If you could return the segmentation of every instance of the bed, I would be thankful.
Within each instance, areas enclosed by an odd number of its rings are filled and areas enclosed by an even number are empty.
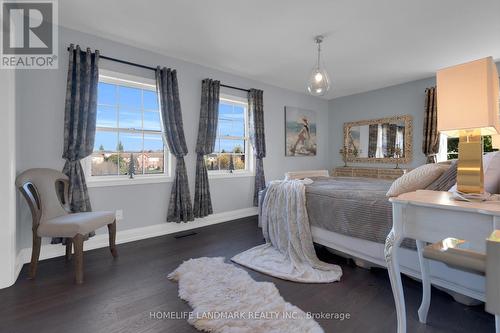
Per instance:
[[[392,226],[392,206],[386,196],[387,191],[392,184],[392,180],[387,180],[368,178],[318,176],[314,174],[310,177],[314,182],[306,186],[306,194],[307,208],[314,242],[354,258],[357,262],[367,261],[362,266],[372,266],[376,265],[385,267],[384,250],[385,239]],[[469,299],[463,297],[462,295],[479,300],[484,300],[484,278],[478,275],[453,269],[439,262],[431,262],[431,280],[434,285],[447,289],[459,301],[466,303],[471,303]],[[401,272],[415,278],[420,278],[420,272],[414,240],[407,239],[403,243],[400,252]],[[287,175],[287,179],[308,177],[307,172],[291,177]]]

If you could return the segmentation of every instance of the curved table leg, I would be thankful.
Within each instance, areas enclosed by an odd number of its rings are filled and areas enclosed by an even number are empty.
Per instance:
[[[425,242],[417,240],[416,242],[421,272],[422,286],[423,289],[422,300],[420,307],[418,311],[419,321],[425,324],[427,321],[427,316],[430,304],[431,298],[431,287],[430,278],[429,263],[427,259],[423,257],[423,251],[426,244]]]
[[[402,285],[398,257],[398,249],[402,241],[402,235],[396,232],[394,226],[386,239],[384,253],[392,289],[396,306],[397,322],[397,333],[406,333],[406,315],[404,295]]]

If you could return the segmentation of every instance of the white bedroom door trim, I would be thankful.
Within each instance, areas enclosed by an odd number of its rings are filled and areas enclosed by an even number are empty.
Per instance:
[[[0,288],[6,288],[14,283],[16,276],[15,272],[16,258],[16,194],[15,183],[16,167],[15,163],[16,159],[15,142],[15,71],[3,69],[0,78],[0,98],[3,108],[2,107],[3,120],[0,124],[0,149],[4,158],[0,166],[0,231],[0,272]]]

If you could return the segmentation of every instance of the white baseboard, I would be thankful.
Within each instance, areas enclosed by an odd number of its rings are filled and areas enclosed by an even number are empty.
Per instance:
[[[231,211],[213,214],[203,218],[197,218],[195,221],[186,223],[164,223],[120,231],[118,221],[117,226],[116,244],[119,244],[160,236],[193,229],[255,215],[257,215],[257,207],[250,207]],[[65,255],[65,247],[59,244],[48,244],[42,245],[39,260],[48,259]],[[109,246],[108,233],[95,235],[84,243],[84,251],[105,247]],[[18,254],[16,260],[16,279],[25,263],[31,262],[31,248],[24,248]]]

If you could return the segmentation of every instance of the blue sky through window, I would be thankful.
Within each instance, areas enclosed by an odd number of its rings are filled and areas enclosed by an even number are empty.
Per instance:
[[[111,129],[128,129],[156,131],[161,131],[161,126],[157,95],[155,91],[100,82],[98,88],[97,127]],[[244,153],[245,145],[245,112],[244,107],[236,104],[225,102],[221,100],[219,104],[219,111],[218,134],[214,152],[233,152],[238,146]],[[118,143],[121,142],[125,152],[156,151],[163,151],[163,142],[161,134],[154,134],[132,133],[124,131],[104,131],[97,129],[94,150],[98,151],[101,146],[107,151],[111,152],[117,150]]]
[[[112,152],[117,150],[118,144],[120,141],[125,152],[156,151],[163,151],[163,142],[161,134],[147,133],[143,133],[142,130],[153,131],[161,131],[161,127],[157,96],[155,91],[102,82],[99,82],[98,89],[97,124],[97,128],[94,147],[94,151],[98,151],[102,147],[106,151]],[[120,129],[132,129],[140,132],[119,131]],[[118,129],[118,131],[100,130],[98,128],[107,129]]]
[[[245,134],[244,107],[230,103],[225,102],[221,100],[219,104],[218,134],[214,153],[225,152],[233,152],[238,146],[243,153],[245,147],[244,138]],[[234,137],[231,139],[226,137]]]

